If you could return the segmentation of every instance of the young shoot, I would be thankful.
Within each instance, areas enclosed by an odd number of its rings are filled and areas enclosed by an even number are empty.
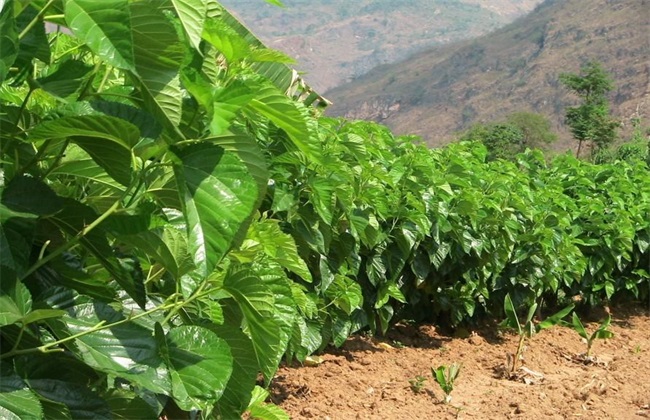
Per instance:
[[[437,368],[438,369],[431,368],[432,375],[434,379],[439,385],[445,395],[443,402],[448,405],[452,400],[451,393],[454,387],[454,382],[459,375],[462,365],[458,363],[453,363],[448,367],[443,365]]]
[[[577,314],[574,312],[573,314],[571,327],[583,338],[587,341],[587,351],[585,354],[585,358],[590,359],[592,347],[596,339],[607,339],[612,338],[614,334],[609,328],[611,321],[611,317],[608,313],[607,317],[593,333],[589,335],[583,324]]]
[[[426,377],[421,375],[417,375],[415,378],[409,379],[410,388],[414,393],[418,393],[422,392],[425,386]]]
[[[519,337],[518,345],[515,353],[508,357],[513,359],[508,365],[510,375],[515,374],[519,367],[518,362],[523,359],[523,354],[526,339],[531,337],[542,330],[559,324],[573,309],[575,305],[571,305],[550,316],[536,324],[533,320],[538,304],[534,303],[529,309],[526,317],[523,323],[518,318],[515,307],[509,294],[507,294],[504,303],[504,310],[507,318],[501,323],[501,327],[510,328],[516,331]]]

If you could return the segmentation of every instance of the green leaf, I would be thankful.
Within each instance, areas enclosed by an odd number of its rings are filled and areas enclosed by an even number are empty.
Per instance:
[[[81,61],[70,59],[60,64],[57,70],[51,74],[45,77],[36,80],[42,89],[58,97],[65,98],[75,93],[81,89],[83,81],[93,67]]]
[[[273,404],[268,404],[264,402],[269,396],[269,392],[258,386],[256,386],[252,393],[251,403],[248,408],[251,419],[266,420],[289,420],[290,418],[288,414],[281,408]]]
[[[504,300],[504,311],[506,315],[506,319],[501,323],[502,326],[510,328],[516,329],[519,335],[523,334],[522,333],[522,327],[518,319],[514,305],[509,294],[507,294]]]
[[[30,311],[32,307],[32,298],[30,293],[26,286],[20,281],[3,278],[0,284],[0,326],[11,325],[23,319]]]
[[[375,308],[379,308],[385,305],[388,301],[390,297],[392,297],[402,303],[407,303],[404,296],[397,285],[392,282],[385,282],[381,287],[378,293],[377,300],[375,304]]]
[[[589,336],[587,332],[577,314],[577,313],[574,312],[572,316],[572,321],[573,329],[582,337],[587,340],[589,339]]]
[[[35,25],[31,27],[25,35],[20,39],[19,46],[19,52],[14,64],[20,67],[27,67],[31,66],[31,61],[35,58],[47,64],[50,62],[51,54],[48,39],[46,34],[44,21],[40,18]],[[39,12],[33,4],[28,4],[16,18],[17,28],[19,33],[25,30],[30,23],[36,18]]]
[[[216,409],[223,418],[238,418],[245,410],[249,403],[256,382],[259,369],[254,348],[250,338],[239,328],[235,326],[233,319],[228,318],[225,324],[212,328],[219,336],[226,341],[231,349],[233,357],[233,371],[223,394]]]
[[[214,137],[207,139],[211,142],[223,148],[227,151],[235,153],[247,167],[249,172],[257,182],[259,199],[254,208],[258,208],[265,196],[269,179],[268,165],[264,154],[256,139],[249,135],[226,135]]]
[[[175,401],[180,408],[186,411],[204,409],[211,406],[219,400],[224,391],[232,372],[233,359],[228,344],[213,332],[205,328],[196,326],[182,326],[170,329],[165,338],[167,356],[172,380],[172,394]]]
[[[608,339],[613,337],[614,333],[608,330],[608,328],[611,322],[611,315],[608,314],[606,319],[602,322],[598,329],[592,335],[592,340],[595,339]]]
[[[0,203],[7,208],[15,212],[33,214],[31,215],[45,216],[54,214],[61,210],[62,206],[62,201],[50,187],[38,179],[28,176],[22,175],[13,178],[1,193]]]
[[[333,282],[325,292],[326,296],[333,301],[335,305],[341,309],[348,315],[349,315],[356,309],[360,308],[363,303],[363,296],[361,286],[353,280],[345,276],[337,274]]]
[[[561,323],[563,318],[567,316],[574,309],[575,305],[573,304],[566,307],[554,314],[546,318],[536,326],[538,331],[552,327]]]
[[[209,105],[212,110],[212,118],[210,124],[210,130],[213,135],[220,135],[228,129],[237,116],[240,109],[246,106],[255,96],[255,91],[251,86],[251,84],[236,80],[225,87],[216,90],[212,99],[212,104]]]
[[[295,146],[315,162],[322,162],[322,152],[321,145],[315,133],[315,127],[312,127],[313,120],[309,116],[306,108],[281,93],[274,87],[270,87],[265,89],[261,89],[255,99],[250,102],[249,106],[253,109],[269,119],[277,126],[285,131]]]
[[[177,127],[181,122],[183,96],[180,85],[179,70],[184,58],[183,46],[179,39],[172,23],[164,14],[158,1],[148,0],[149,1],[129,2],[129,6],[131,14],[131,34],[133,42],[135,65],[141,91],[146,107],[163,121],[170,123],[173,127]]]
[[[111,413],[114,420],[155,419],[159,417],[157,412],[144,400],[132,392],[125,389],[119,389],[115,388],[110,390],[108,394],[105,398],[111,408]]]
[[[539,305],[535,302],[534,304],[530,306],[526,317],[525,324],[526,326],[531,325],[532,325],[532,321],[538,306]]]
[[[86,364],[102,372],[126,379],[144,388],[160,394],[166,394],[170,392],[171,386],[167,369],[159,355],[158,348],[153,332],[132,322],[124,322],[125,316],[103,303],[96,303],[79,305],[74,308],[74,315],[64,317],[64,321],[70,334],[88,333],[74,340],[79,352]],[[122,323],[100,331],[88,332],[102,321],[107,324]]]
[[[115,257],[113,248],[108,244],[107,233],[100,225],[84,235],[79,239],[80,244],[95,257],[122,288],[140,305],[144,307],[146,296],[142,278],[132,271],[127,270]],[[71,236],[76,236],[90,223],[94,222],[99,216],[89,207],[71,199],[64,199],[62,211],[47,219],[59,229]]]
[[[51,173],[52,177],[64,175],[78,178],[78,182],[83,182],[90,181],[110,188],[117,191],[121,191],[125,188],[113,179],[102,167],[98,166],[96,162],[90,158],[83,159],[76,159],[64,162],[57,166]]]
[[[142,109],[123,103],[105,100],[97,100],[89,103],[93,110],[104,114],[110,116],[122,119],[132,124],[138,128],[142,137],[153,139],[157,139],[160,135],[162,131],[162,126],[151,114]]]
[[[204,24],[206,19],[207,7],[207,0],[172,0],[172,2],[191,45],[197,50],[199,50]]]
[[[330,310],[330,315],[332,319],[332,324],[331,326],[333,343],[337,347],[341,347],[349,337],[352,331],[352,323],[348,314],[339,309]],[[380,309],[380,315],[387,315],[387,313],[382,314],[381,311],[389,306],[385,306]],[[390,317],[387,317],[382,320],[386,322],[386,327]]]
[[[39,395],[41,400],[64,404],[73,419],[111,420],[110,409],[105,401],[88,387],[88,383],[98,379],[94,372],[82,363],[70,356],[59,354],[54,354],[23,357],[16,361],[16,371],[35,393]],[[64,409],[57,410],[60,414]]]
[[[73,420],[72,416],[68,407],[64,404],[54,402],[45,400],[41,400],[42,405],[44,414],[43,418],[47,419],[68,420]]]
[[[257,273],[249,268],[237,268],[228,273],[224,282],[224,288],[233,298],[240,308],[246,322],[246,328],[252,340],[258,365],[267,381],[271,380],[277,369],[280,360],[285,349],[281,346],[282,338],[279,324],[275,319],[275,299],[273,293],[258,277]]]
[[[131,20],[128,0],[103,0],[99,2],[92,0],[65,0],[65,16],[68,26],[77,37],[81,40],[96,54],[112,66],[126,70],[135,71],[134,49],[130,25]]]
[[[18,35],[16,27],[16,23],[14,17],[14,0],[9,0],[4,3],[0,12],[0,83],[4,82],[10,68],[14,62],[18,55]]]
[[[176,153],[183,166],[175,165],[176,177],[187,220],[187,224],[190,228],[190,249],[196,265],[204,276],[208,275],[244,232],[257,200],[259,192],[255,181],[243,163],[234,153],[228,152],[218,146],[207,144],[199,144],[184,149]]]
[[[38,309],[30,312],[20,320],[24,325],[30,324],[36,322],[42,321],[48,319],[57,318],[61,317],[67,313],[63,310],[49,309]]]
[[[249,240],[259,240],[263,250],[265,253],[284,268],[298,275],[305,281],[312,282],[312,277],[307,265],[299,255],[296,245],[292,237],[281,230],[278,221],[266,219],[262,222],[253,225],[248,237]]]
[[[140,136],[139,130],[133,125],[119,118],[101,115],[87,115],[85,116],[66,117],[51,121],[44,122],[33,129],[29,134],[29,139],[34,142],[43,140],[52,139],[62,140],[68,138],[86,151],[93,159],[99,165],[114,179],[123,185],[127,186],[131,184],[132,170],[131,166],[132,156],[132,148],[138,143]]]
[[[202,36],[205,40],[217,49],[225,58],[228,63],[232,65],[247,57],[251,50],[251,46],[248,40],[234,29],[221,17],[213,19],[208,19],[205,23],[205,27]]]
[[[43,418],[43,409],[37,396],[33,392],[29,390],[24,382],[13,370],[13,363],[9,362],[4,362],[0,368],[0,372],[2,379],[0,382],[0,418],[8,420],[35,420]]]

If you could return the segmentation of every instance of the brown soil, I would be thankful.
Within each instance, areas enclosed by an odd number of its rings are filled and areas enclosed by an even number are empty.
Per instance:
[[[620,310],[614,310],[611,330],[616,334],[613,339],[596,342],[592,352],[598,363],[586,364],[575,361],[573,357],[586,350],[586,345],[574,331],[564,327],[558,327],[543,331],[529,341],[524,354],[524,367],[544,374],[543,380],[531,385],[503,378],[499,374],[508,353],[515,350],[518,338],[508,333],[500,334],[495,325],[487,325],[473,331],[457,330],[454,335],[442,334],[433,326],[398,325],[383,339],[364,337],[350,338],[341,349],[332,349],[321,356],[318,366],[281,366],[271,387],[272,399],[290,414],[292,419],[435,419],[468,418],[491,419],[559,419],[577,418],[600,419],[623,419],[650,418],[650,318],[646,312],[637,311],[623,316]],[[440,403],[443,393],[431,377],[430,367],[461,361],[463,366],[452,393],[453,401],[448,405]],[[411,389],[409,381],[419,375],[427,377],[424,387],[418,394]],[[590,323],[587,327],[591,332],[598,324]]]

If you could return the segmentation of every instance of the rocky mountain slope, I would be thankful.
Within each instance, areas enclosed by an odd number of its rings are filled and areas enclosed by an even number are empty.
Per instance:
[[[431,49],[420,53],[403,62],[379,67],[357,80],[327,92],[326,96],[334,102],[329,114],[382,121],[399,133],[421,134],[432,146],[449,141],[455,131],[461,130],[478,121],[493,121],[515,111],[531,111],[547,115],[565,140],[559,147],[571,145],[563,123],[565,107],[578,101],[558,81],[559,73],[579,71],[580,65],[590,60],[599,60],[615,80],[616,88],[611,97],[613,112],[629,125],[630,118],[638,114],[646,120],[650,112],[650,0],[547,0],[528,15],[499,30],[480,38]]]
[[[316,89],[322,91],[354,79],[378,65],[394,62],[427,47],[479,36],[504,25],[533,9],[541,0],[357,0],[283,0],[285,7],[281,8],[266,3],[262,0],[220,0],[228,9],[243,20],[268,46],[284,51],[297,60],[297,69],[307,73],[306,80]]]

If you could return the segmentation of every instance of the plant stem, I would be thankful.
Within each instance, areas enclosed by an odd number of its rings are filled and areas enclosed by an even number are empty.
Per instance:
[[[22,40],[26,35],[36,24],[45,14],[47,10],[48,9],[53,5],[56,0],[49,0],[48,2],[37,14],[29,23],[19,35],[17,39]]]
[[[518,345],[514,358],[512,366],[511,373],[515,373],[517,369],[517,367],[518,361],[521,355],[522,354],[526,336],[523,333],[520,337]]]
[[[117,210],[121,201],[121,199],[115,202],[112,206],[90,224],[86,226],[73,238],[69,241],[65,243],[51,253],[39,260],[21,277],[21,281],[26,278],[51,260],[57,257],[70,248],[75,245],[86,235]]]
[[[3,359],[19,355],[35,353],[39,352],[44,353],[50,351],[62,351],[62,349],[51,349],[86,335],[106,329],[115,327],[125,323],[130,322],[142,317],[147,316],[158,311],[168,309],[174,305],[164,304],[136,315],[130,316],[110,324],[108,324],[103,320],[88,330],[80,332],[59,340],[45,344],[41,346],[22,350],[12,350],[4,354],[0,355],[0,360]]]

